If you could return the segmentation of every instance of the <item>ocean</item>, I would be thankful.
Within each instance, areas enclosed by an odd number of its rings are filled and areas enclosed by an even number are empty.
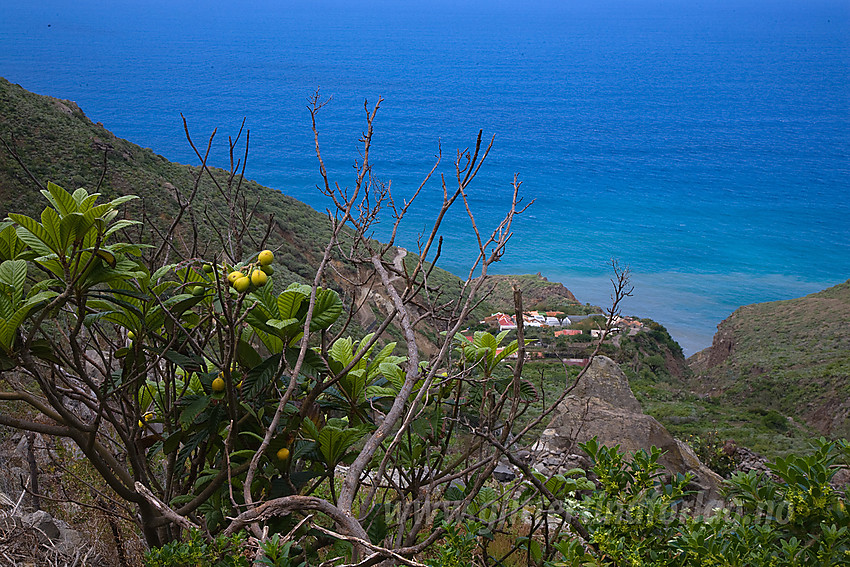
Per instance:
[[[243,117],[252,134],[247,176],[324,210],[328,204],[316,188],[319,179],[306,100],[317,90],[332,101],[319,114],[320,134],[330,173],[342,185],[351,185],[365,105],[384,99],[374,126],[374,173],[391,184],[397,200],[411,195],[442,149],[441,171],[451,183],[455,150],[473,145],[479,129],[495,139],[492,151],[469,193],[478,226],[492,230],[504,214],[514,174],[522,181],[521,194],[532,206],[514,223],[514,235],[496,272],[541,274],[570,288],[581,301],[604,305],[610,296],[610,259],[630,268],[635,289],[622,311],[661,321],[689,354],[709,346],[716,325],[741,304],[797,297],[848,280],[850,272],[850,4],[844,0],[733,0],[491,1],[266,1],[225,2],[51,0],[35,3],[4,2],[0,12],[0,75],[31,91],[76,101],[89,117],[121,136],[181,163],[196,163],[182,131],[181,112],[199,141],[219,127],[216,165],[226,165],[226,136],[235,134]],[[442,266],[462,276],[476,251],[464,214],[458,211],[445,224]],[[399,244],[413,250],[443,192],[432,182],[403,226]]]

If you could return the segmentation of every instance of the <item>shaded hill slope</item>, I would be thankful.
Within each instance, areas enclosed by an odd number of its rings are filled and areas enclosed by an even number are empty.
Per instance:
[[[797,299],[742,306],[719,325],[712,346],[692,356],[688,361],[695,374],[691,387],[724,403],[778,411],[787,416],[804,421],[824,434],[832,436],[850,436],[850,280],[829,289]]]
[[[30,171],[42,184],[51,181],[69,190],[84,187],[91,191],[96,187],[107,198],[133,193],[143,197],[131,212],[136,219],[144,212],[147,221],[164,230],[178,209],[176,190],[185,196],[191,192],[199,168],[174,163],[148,149],[116,137],[101,125],[92,123],[75,103],[31,93],[0,78],[0,136],[21,159]],[[302,281],[312,277],[312,269],[322,252],[321,243],[326,242],[329,234],[328,223],[325,217],[306,205],[279,192],[246,180],[243,185],[249,207],[257,203],[257,230],[247,235],[245,246],[262,239],[264,224],[273,216],[273,237],[270,243],[278,253],[278,267],[284,280]],[[12,211],[38,216],[45,203],[36,185],[5,148],[0,148],[0,219]],[[208,176],[203,176],[194,208],[201,221],[207,216],[212,222],[199,222],[201,247],[197,255],[206,257],[220,256],[221,242],[210,225],[221,222],[226,211],[224,200]],[[225,180],[226,171],[212,169],[219,179]]]

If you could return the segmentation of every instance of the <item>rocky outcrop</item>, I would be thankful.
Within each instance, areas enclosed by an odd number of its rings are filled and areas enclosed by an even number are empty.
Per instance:
[[[38,508],[40,502],[29,491],[33,486],[31,472],[33,466],[39,471],[38,478],[42,485],[39,492],[44,492],[44,488],[55,484],[57,472],[45,473],[55,468],[54,463],[61,461],[55,451],[54,445],[41,435],[16,432],[8,435],[9,431],[3,428],[0,432],[0,565],[5,565],[3,558],[11,565],[75,565],[79,566],[112,565],[97,554],[94,547],[81,532],[49,512]],[[75,446],[62,440],[55,440],[62,445],[63,456],[73,458]],[[55,513],[74,508],[77,504],[67,503],[67,507],[50,501],[51,511]]]
[[[733,355],[735,348],[735,341],[732,318],[731,317],[721,322],[717,327],[717,331],[714,336],[710,347],[694,354],[688,361],[688,363],[692,371],[698,374],[725,363]]]
[[[751,450],[744,447],[735,447],[735,451],[733,457],[736,463],[736,471],[744,473],[748,473],[753,470],[758,474],[773,475],[768,466],[768,459]]]
[[[665,452],[659,462],[671,473],[693,473],[695,488],[714,493],[722,481],[721,477],[703,465],[687,445],[677,440],[654,418],[643,413],[642,408],[632,392],[625,375],[614,361],[606,357],[597,357],[578,385],[557,408],[549,425],[534,448],[533,461],[537,469],[547,473],[562,472],[570,468],[587,468],[589,463],[577,445],[596,437],[600,443],[609,446],[620,445],[621,450],[627,453],[650,449],[653,445]]]

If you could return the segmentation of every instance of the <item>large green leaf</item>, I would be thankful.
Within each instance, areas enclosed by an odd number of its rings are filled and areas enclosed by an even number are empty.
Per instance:
[[[277,298],[274,294],[274,285],[264,285],[251,292],[252,297],[259,300],[257,307],[262,309],[268,318],[276,318],[278,313]]]
[[[277,301],[278,310],[281,320],[286,320],[296,318],[298,318],[298,312],[302,303],[307,297],[300,291],[291,289],[287,289],[278,296]]]
[[[276,353],[282,351],[284,347],[283,341],[274,334],[255,327],[254,332],[268,350],[270,352]],[[249,324],[253,325],[254,324],[249,321]]]
[[[479,348],[496,349],[498,344],[495,338],[488,332],[476,332],[474,336],[474,342],[475,346]]]
[[[168,264],[157,269],[150,277],[150,282],[157,283],[162,278],[173,271],[177,264]]]
[[[51,237],[41,224],[26,215],[11,213],[8,216],[19,225],[17,232],[17,236],[37,253],[40,255],[48,255],[58,251],[54,249]]]
[[[348,365],[353,359],[353,340],[349,337],[343,337],[334,342],[329,349],[329,354],[332,360],[340,363],[344,367]]]
[[[5,320],[0,320],[0,346],[11,352],[15,336],[18,329],[33,306],[26,304],[13,313],[11,317]]]
[[[263,361],[263,359],[252,345],[247,341],[240,337],[237,347],[237,360],[241,368],[248,370],[260,365]]]
[[[80,236],[86,232],[88,228],[85,224],[83,215],[79,213],[71,213],[61,219],[59,226],[59,247],[64,250],[68,248],[73,242],[77,241]]]
[[[204,296],[195,296],[191,294],[180,294],[168,299],[164,303],[168,310],[174,317],[179,319],[183,314],[185,312],[204,300]]]
[[[138,221],[123,219],[112,224],[108,230],[104,234],[104,238],[108,237],[119,230],[132,226],[142,224]]]
[[[68,215],[70,213],[78,211],[78,203],[73,196],[57,184],[48,181],[47,191],[43,190],[41,192],[50,202],[62,216]],[[75,194],[80,191],[79,188]]]
[[[340,316],[343,310],[342,302],[339,296],[335,291],[329,289],[319,288],[316,294],[316,300],[312,319],[310,325],[310,331],[313,332],[329,328]]]
[[[389,398],[393,398],[398,395],[398,389],[388,386],[381,386],[373,385],[365,388],[364,396],[368,399]]]
[[[0,318],[5,319],[9,319],[17,308],[13,304],[14,297],[9,289],[0,289]]]
[[[56,296],[56,292],[48,291],[39,292],[22,301],[21,296],[26,274],[26,262],[19,260],[15,261],[9,260],[0,264],[0,283],[5,289],[0,290],[0,346],[7,352],[11,352],[16,334],[27,316],[37,305]]]
[[[41,218],[41,224],[45,231],[50,237],[53,250],[59,253],[64,252],[65,248],[61,241],[61,228],[60,230],[61,219],[57,212],[51,208],[46,208],[42,211]]]
[[[276,354],[267,358],[244,375],[242,389],[243,395],[249,399],[255,399],[274,381],[277,376],[280,359],[280,355]]]
[[[513,341],[496,354],[492,361],[492,365],[493,367],[518,350],[518,345],[517,341]]]
[[[202,370],[205,366],[203,358],[198,355],[193,353],[185,354],[172,349],[168,349],[163,352],[164,357],[175,364],[183,370],[187,372],[194,372]]]
[[[207,395],[199,395],[195,396],[186,396],[183,401],[184,403],[188,403],[179,416],[179,422],[184,429],[193,424],[198,415],[202,412],[209,406],[211,398]]]
[[[78,188],[73,192],[72,197],[77,205],[77,211],[84,212],[88,210],[100,195],[100,193],[89,194],[84,188]]]
[[[7,320],[0,320],[0,348],[1,346],[5,352],[12,353],[12,347],[17,329],[17,326],[13,325],[11,321]]]
[[[139,197],[135,195],[126,195],[116,198],[109,202],[109,203],[114,209],[121,205],[127,202],[134,200],[139,199]]]
[[[392,363],[384,362],[379,366],[379,370],[382,376],[388,380],[396,390],[400,390],[403,385],[405,378],[405,370],[397,363]]]
[[[95,220],[99,219],[103,220],[104,216],[113,210],[113,205],[110,203],[102,203],[102,204],[93,206],[87,211],[84,213],[84,217],[88,223],[89,222],[94,223]]]
[[[14,226],[10,223],[1,223],[4,225],[0,231],[0,261],[11,260],[16,259],[21,252],[26,248],[25,244],[18,238]]]
[[[164,325],[166,318],[166,311],[161,306],[157,305],[145,315],[144,320],[145,327],[152,330],[158,330]]]
[[[348,449],[353,445],[367,433],[367,429],[362,427],[348,428],[344,429],[326,424],[319,432],[317,441],[321,452],[327,465],[331,467],[335,466],[343,460]]]
[[[276,319],[268,319],[265,323],[267,326],[272,328],[277,331],[281,331],[285,333],[287,331],[298,331],[300,327],[298,319],[293,318],[284,320]]]
[[[301,374],[312,377],[316,377],[319,373],[329,371],[320,355],[311,349],[307,349],[301,368]],[[299,349],[295,348],[289,348],[284,353],[288,364],[291,368],[295,366],[299,353]]]
[[[14,292],[16,298],[20,298],[23,292],[24,284],[26,280],[27,270],[27,263],[23,260],[6,260],[0,264],[0,284],[5,284],[11,287]]]
[[[380,352],[368,362],[370,366],[378,366],[390,357],[397,344],[396,342],[391,342],[384,346]]]
[[[340,378],[339,383],[340,389],[345,392],[349,400],[356,405],[358,405],[365,400],[366,375],[364,370],[352,370],[344,376]]]

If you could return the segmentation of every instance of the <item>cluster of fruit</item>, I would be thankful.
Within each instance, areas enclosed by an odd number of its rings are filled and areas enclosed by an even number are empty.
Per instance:
[[[238,269],[228,273],[227,280],[231,287],[239,293],[243,293],[249,291],[253,285],[256,289],[263,286],[268,282],[268,276],[273,273],[273,269],[271,265],[274,259],[273,253],[269,250],[264,250],[258,254],[257,262],[249,265],[244,268],[248,274],[244,273]]]
[[[141,418],[138,423],[139,427],[143,429],[146,427],[146,423],[151,421],[155,419],[156,415],[154,412],[146,412]]]

